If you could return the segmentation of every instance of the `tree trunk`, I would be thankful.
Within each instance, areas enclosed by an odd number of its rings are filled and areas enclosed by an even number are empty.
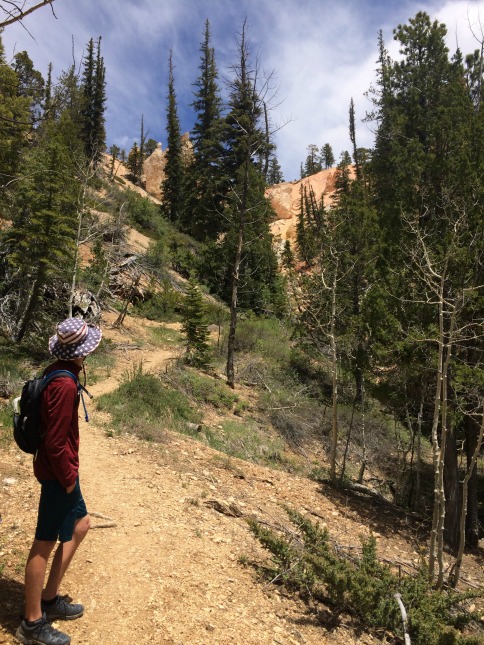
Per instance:
[[[445,491],[446,507],[444,527],[444,535],[445,541],[451,548],[453,555],[455,555],[457,551],[459,543],[459,523],[461,507],[461,499],[458,462],[457,443],[454,428],[450,423],[447,428],[447,438],[445,446],[444,465],[444,487]]]
[[[479,540],[478,503],[478,488],[477,463],[474,463],[469,478],[467,496],[467,513],[465,527],[465,540],[467,545],[472,548],[477,548]],[[465,427],[465,444],[467,464],[467,468],[469,469],[478,446],[479,434],[479,425],[475,418],[470,416],[466,416],[464,421]]]
[[[337,355],[336,332],[336,298],[338,267],[338,259],[337,257],[334,273],[334,278],[332,288],[332,306],[330,332],[330,340],[332,360],[332,423],[331,444],[330,467],[330,480],[335,486],[336,482],[336,463],[337,453],[338,431],[338,372]]]
[[[462,507],[460,519],[460,539],[458,551],[456,556],[455,571],[453,579],[451,581],[453,586],[456,587],[459,581],[464,549],[466,538],[465,533],[466,523],[468,516],[468,500],[469,484],[472,477],[474,475],[478,456],[480,453],[484,436],[484,411],[482,412],[480,427],[478,427],[476,422],[475,443],[474,450],[471,455],[467,449],[468,459],[467,470],[462,485]],[[473,417],[471,420],[474,421]]]
[[[247,207],[247,201],[249,178],[250,150],[250,145],[247,146],[247,157],[245,163],[241,202],[239,208],[239,228],[236,252],[234,263],[233,277],[230,310],[230,322],[228,339],[226,371],[227,379],[227,385],[233,389],[235,385],[234,355],[235,351],[235,339],[237,320],[237,305],[238,289],[244,239],[244,233],[245,215]]]
[[[14,341],[17,343],[21,342],[25,335],[32,316],[36,309],[38,301],[39,295],[43,280],[42,281],[41,275],[38,274],[34,280],[34,282],[27,297],[27,301],[22,314],[20,315],[20,319],[15,334]]]
[[[122,325],[127,314],[128,308],[130,303],[131,303],[135,293],[135,291],[140,281],[142,274],[140,270],[139,273],[134,277],[130,291],[129,295],[126,299],[122,310],[113,325],[114,327],[118,327]]]
[[[243,244],[243,227],[241,222],[239,226],[239,233],[234,266],[232,288],[230,308],[230,322],[227,349],[227,360],[226,369],[227,383],[231,389],[235,387],[234,352],[235,354],[235,339],[237,320],[237,296],[240,272],[240,268]]]

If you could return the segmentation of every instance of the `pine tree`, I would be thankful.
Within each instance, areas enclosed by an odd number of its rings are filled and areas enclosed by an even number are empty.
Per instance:
[[[31,129],[30,122],[31,120],[29,110],[31,103],[30,97],[23,95],[20,91],[20,80],[16,73],[5,61],[3,45],[0,36],[0,94],[1,98],[0,105],[0,186],[4,189],[0,191],[0,202],[7,197],[6,187],[14,186],[11,182],[15,179],[20,161],[20,151],[27,146],[27,135]]]
[[[329,143],[325,143],[321,149],[321,159],[320,159],[322,166],[326,169],[328,169],[334,165],[335,159],[331,145]]]
[[[222,214],[226,188],[221,169],[221,161],[223,153],[221,130],[221,112],[222,108],[214,50],[211,44],[210,26],[208,19],[205,24],[204,40],[200,46],[201,58],[199,67],[200,75],[195,83],[196,89],[192,105],[196,111],[197,117],[191,135],[194,157],[187,180],[186,191],[188,197],[183,216],[182,228],[197,239],[214,239],[226,228]]]
[[[18,81],[17,92],[18,96],[28,97],[30,101],[30,109],[33,126],[37,123],[41,117],[42,113],[42,103],[44,96],[44,87],[45,83],[41,73],[34,69],[33,63],[25,50],[16,54],[12,66],[18,77]]]
[[[165,179],[162,184],[163,197],[162,198],[162,213],[172,222],[178,222],[182,211],[183,198],[182,193],[184,177],[180,128],[179,118],[177,112],[176,95],[174,81],[172,53],[170,50],[169,60],[168,99],[167,110],[167,141],[168,147],[166,151]]]
[[[65,111],[69,112],[71,120],[77,127],[79,131],[79,135],[84,142],[83,129],[84,124],[83,113],[84,103],[83,90],[74,64],[65,71],[60,74],[58,81],[53,92],[50,114],[53,120],[58,119]]]
[[[274,185],[285,182],[284,181],[283,173],[277,158],[273,152],[270,157],[269,167],[266,179],[267,185]]]
[[[18,323],[12,338],[17,342],[21,341],[40,306],[43,289],[56,277],[66,277],[66,269],[72,261],[75,243],[76,217],[79,190],[75,175],[77,158],[76,151],[71,149],[72,129],[68,115],[57,123],[47,126],[37,146],[26,156],[23,171],[24,178],[20,185],[16,199],[13,224],[6,237],[7,259],[12,269],[11,288],[18,291],[16,319]]]
[[[231,186],[225,213],[230,226],[220,244],[222,258],[227,258],[225,283],[228,287],[231,316],[228,339],[227,366],[227,383],[233,388],[235,381],[234,360],[235,334],[239,307],[247,307],[259,312],[269,309],[276,287],[277,263],[268,224],[273,211],[265,195],[265,180],[256,159],[259,147],[267,144],[267,132],[261,128],[260,120],[264,114],[264,98],[258,94],[258,68],[252,66],[247,35],[247,27],[244,21],[238,43],[238,63],[233,67],[234,77],[230,85],[229,111],[225,119],[224,138],[225,153],[224,160],[224,169]]]
[[[158,142],[152,138],[150,138],[146,141],[145,148],[145,153],[146,157],[149,157],[156,149],[158,145]]]
[[[48,68],[47,80],[45,84],[45,90],[43,100],[43,105],[42,105],[45,117],[45,119],[49,120],[53,118],[53,102],[52,104],[53,94],[52,74],[53,66],[50,62]]]
[[[105,119],[104,115],[106,98],[105,90],[106,86],[104,61],[101,55],[101,36],[95,46],[92,37],[88,44],[84,64],[82,82],[82,92],[83,96],[81,113],[82,133],[82,138],[84,142],[86,157],[98,163],[106,146]]]
[[[380,65],[374,115],[379,123],[371,165],[376,204],[380,214],[380,224],[387,249],[380,260],[387,293],[398,294],[398,300],[387,299],[388,314],[398,319],[400,329],[405,329],[407,352],[414,353],[413,376],[422,383],[429,374],[429,365],[434,364],[435,393],[433,401],[426,401],[424,405],[435,412],[423,417],[423,430],[432,434],[436,467],[436,497],[433,538],[439,540],[439,585],[443,575],[441,563],[444,528],[441,522],[445,516],[445,536],[455,550],[459,542],[461,495],[458,467],[457,444],[462,425],[458,417],[442,416],[444,410],[465,409],[470,406],[469,390],[457,394],[452,377],[456,375],[462,362],[475,365],[475,345],[469,335],[475,319],[469,310],[458,306],[464,283],[468,286],[482,284],[482,269],[478,269],[483,246],[469,242],[482,239],[482,220],[475,209],[482,197],[482,160],[482,131],[475,108],[475,99],[466,82],[466,75],[460,51],[451,60],[445,42],[446,26],[431,20],[426,13],[420,12],[406,25],[399,25],[394,33],[401,46],[401,60],[391,62],[380,37]],[[442,274],[445,297],[438,286],[432,298],[427,297],[432,279],[420,261],[424,254],[435,274]],[[399,384],[401,391],[415,392],[417,396],[409,403],[417,413],[421,389],[407,381]],[[435,339],[422,349],[421,337]],[[436,554],[435,550],[430,557],[432,575]],[[448,357],[449,372],[442,362],[444,353]],[[465,331],[457,343],[456,328]],[[460,232],[462,221],[466,221],[465,234]],[[440,332],[436,327],[436,319],[441,321]],[[422,250],[419,255],[414,254],[416,246]],[[444,510],[443,489],[447,501]],[[477,504],[475,497],[469,505]],[[437,431],[441,427],[440,441]]]
[[[319,154],[319,148],[314,144],[310,144],[307,149],[307,156],[304,165],[304,178],[314,174],[318,172],[322,169]]]
[[[128,158],[126,162],[126,165],[130,172],[131,178],[134,183],[138,183],[140,178],[139,174],[140,162],[140,151],[137,142],[135,141],[128,155]]]
[[[195,280],[191,278],[188,283],[182,311],[182,330],[186,337],[186,345],[187,351],[186,358],[189,363],[199,368],[207,368],[210,362],[210,350],[208,341],[209,337],[208,325],[205,318],[205,308],[201,292]]]

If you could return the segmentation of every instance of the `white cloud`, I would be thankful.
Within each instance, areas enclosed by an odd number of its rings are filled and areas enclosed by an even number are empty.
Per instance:
[[[182,131],[191,129],[194,116],[189,106],[193,99],[193,83],[199,74],[200,44],[203,39],[205,18],[209,18],[221,83],[230,73],[230,65],[236,62],[236,37],[245,18],[254,55],[259,55],[264,70],[274,71],[279,90],[272,119],[276,124],[288,123],[277,134],[278,155],[286,180],[297,178],[309,144],[331,143],[336,157],[345,149],[349,149],[348,114],[350,98],[355,99],[358,145],[371,147],[373,139],[369,125],[360,122],[371,104],[364,95],[374,81],[378,54],[377,39],[380,28],[391,55],[398,55],[398,46],[393,40],[392,30],[400,23],[405,23],[421,9],[448,26],[448,46],[453,53],[457,37],[464,55],[478,46],[469,29],[468,20],[478,29],[484,22],[483,0],[305,0],[129,0],[55,0],[56,21],[47,7],[32,14],[24,23],[35,40],[18,24],[7,28],[2,36],[7,54],[26,49],[37,67],[45,74],[49,62],[53,61],[55,74],[71,65],[73,41],[75,60],[79,63],[87,41],[100,35],[107,73],[107,121],[108,143],[130,147],[139,134],[141,113],[152,138],[166,143],[165,125],[168,55],[173,50],[177,99]]]

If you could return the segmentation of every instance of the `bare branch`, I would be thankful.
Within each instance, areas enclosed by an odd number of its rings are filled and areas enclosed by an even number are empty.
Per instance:
[[[0,7],[10,18],[1,22],[0,23],[0,29],[22,20],[28,15],[46,5],[50,5],[54,17],[56,18],[52,5],[55,0],[44,0],[24,11],[18,2],[12,2],[8,0],[4,0],[0,5]],[[7,4],[11,4],[14,9],[7,9],[4,5]]]

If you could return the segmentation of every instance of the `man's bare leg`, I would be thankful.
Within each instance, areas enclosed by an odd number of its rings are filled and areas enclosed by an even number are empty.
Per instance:
[[[29,621],[35,621],[42,617],[41,604],[42,591],[44,583],[48,559],[56,543],[55,541],[43,541],[35,539],[28,557],[25,572],[25,619]]]
[[[46,600],[50,600],[54,598],[58,595],[61,582],[68,567],[77,549],[85,537],[90,527],[90,518],[88,515],[76,521],[74,528],[72,539],[68,542],[60,543],[57,548],[53,559],[48,579],[45,588],[42,592],[42,599]]]

